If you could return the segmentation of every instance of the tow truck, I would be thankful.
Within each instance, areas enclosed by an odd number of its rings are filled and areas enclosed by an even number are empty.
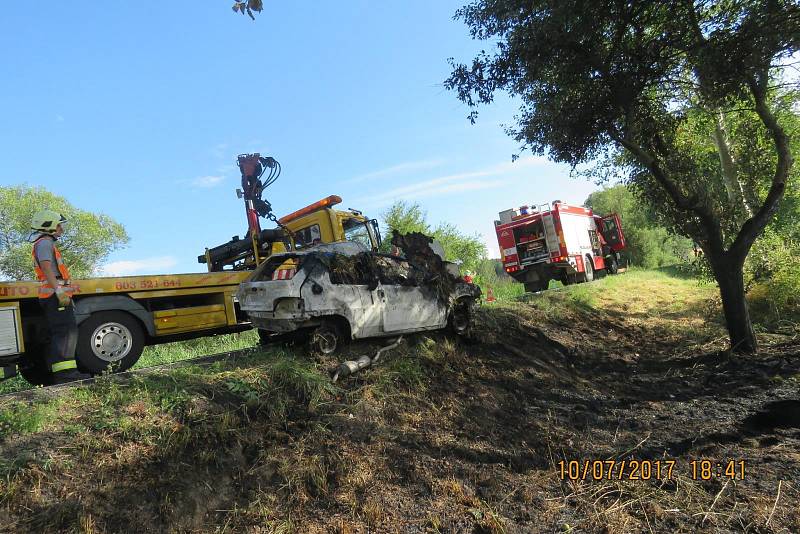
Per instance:
[[[279,219],[273,214],[270,203],[262,199],[263,191],[280,175],[280,165],[273,158],[244,153],[238,159],[243,188],[236,193],[244,200],[248,226],[245,238],[235,237],[227,243],[207,249],[197,260],[208,268],[205,273],[104,277],[72,280],[76,290],[73,301],[79,330],[76,358],[81,371],[98,374],[110,367],[113,372],[125,371],[137,362],[145,346],[205,336],[239,332],[250,329],[252,325],[240,308],[236,296],[239,284],[248,278],[256,267],[274,253],[300,249],[314,244],[351,240],[360,242],[375,250],[381,245],[377,220],[366,218],[360,211],[335,209],[342,199],[334,194]],[[49,331],[37,298],[38,282],[33,281],[0,282],[0,379],[14,377],[18,372],[32,384],[49,384],[51,375],[44,362],[44,355],[49,345]],[[278,228],[261,230],[259,217],[274,221]]]
[[[591,209],[580,206],[572,206],[557,200],[550,203],[505,210],[499,213],[499,219],[494,222],[503,265],[506,272],[518,281],[523,283],[527,292],[541,291],[548,288],[550,280],[559,280],[565,285],[580,282],[592,281],[598,273],[616,274],[620,269],[621,260],[620,253],[627,246],[618,214],[602,216],[593,213]]]

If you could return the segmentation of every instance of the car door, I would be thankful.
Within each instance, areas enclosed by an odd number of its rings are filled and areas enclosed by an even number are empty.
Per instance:
[[[410,277],[405,274],[410,272],[411,267],[400,258],[386,258],[387,262],[394,262],[394,264],[383,264],[392,269],[391,276],[383,276],[378,289],[378,296],[383,299],[383,328],[385,334],[439,328],[445,326],[447,310],[445,305],[440,302],[432,288],[414,286]]]

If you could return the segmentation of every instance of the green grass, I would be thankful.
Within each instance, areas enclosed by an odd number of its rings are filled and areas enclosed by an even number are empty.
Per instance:
[[[250,330],[245,332],[199,338],[185,341],[149,346],[145,348],[139,360],[132,368],[136,369],[166,364],[207,355],[238,350],[256,346],[258,342],[258,336],[256,330]]]

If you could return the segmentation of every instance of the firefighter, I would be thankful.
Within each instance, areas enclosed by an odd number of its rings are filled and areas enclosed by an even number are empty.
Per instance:
[[[78,335],[78,330],[72,300],[73,289],[71,285],[69,272],[55,243],[63,233],[63,225],[67,221],[60,213],[50,210],[41,210],[34,215],[31,227],[35,233],[32,238],[33,242],[33,260],[35,273],[40,284],[38,292],[39,302],[42,308],[51,333],[51,343],[45,358],[48,370],[52,373],[52,383],[57,384],[83,379],[90,378],[90,375],[79,372],[75,358],[75,351]]]

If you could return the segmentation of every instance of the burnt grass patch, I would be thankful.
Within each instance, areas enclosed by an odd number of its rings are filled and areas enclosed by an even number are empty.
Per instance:
[[[800,342],[789,338],[766,345],[758,356],[743,359],[720,350],[721,343],[699,344],[674,317],[651,324],[644,313],[625,314],[582,303],[553,315],[540,298],[482,308],[468,339],[437,333],[409,337],[376,366],[334,385],[326,372],[336,362],[313,358],[296,349],[268,348],[245,359],[140,376],[120,384],[111,377],[61,395],[58,399],[0,405],[0,422],[25,412],[30,422],[0,429],[0,532],[742,532],[800,532],[800,430],[798,426],[800,378]],[[562,477],[561,462],[579,461],[675,463],[670,475],[639,480],[586,476]],[[340,360],[377,350],[381,343],[352,343]],[[723,475],[728,461],[744,462],[745,479],[730,480]],[[693,476],[692,462],[710,461],[713,473],[707,477]]]

